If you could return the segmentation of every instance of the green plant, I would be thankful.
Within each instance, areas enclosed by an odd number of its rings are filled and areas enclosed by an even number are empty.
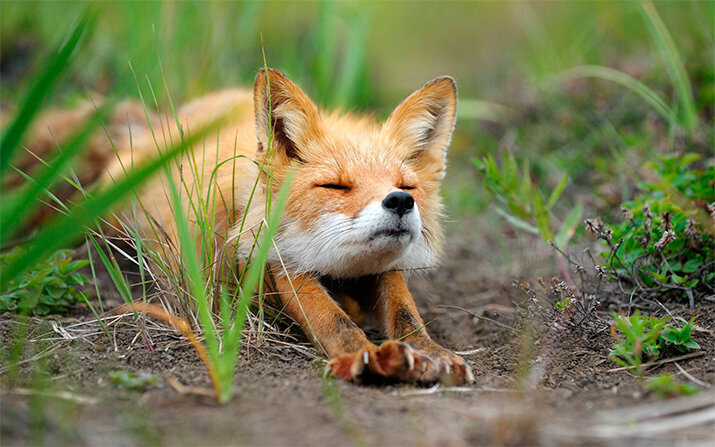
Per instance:
[[[109,377],[114,385],[129,389],[142,391],[148,387],[156,385],[159,379],[155,376],[150,374],[138,374],[132,371],[123,371],[116,371],[109,373]]]
[[[506,210],[501,207],[495,207],[496,212],[517,228],[539,236],[546,243],[552,241],[559,248],[565,247],[573,235],[582,213],[582,205],[578,202],[558,228],[551,216],[551,211],[563,192],[568,182],[568,174],[564,174],[558,184],[549,195],[547,199],[533,182],[530,175],[528,159],[523,161],[520,174],[516,159],[510,152],[504,151],[501,171],[491,154],[482,159],[473,159],[473,163],[482,174],[485,188],[500,202],[506,206]]]
[[[583,211],[582,203],[577,203],[558,228],[552,219],[551,211],[563,192],[568,181],[568,174],[564,174],[558,184],[549,195],[547,201],[539,189],[532,181],[529,169],[529,162],[525,159],[522,164],[520,176],[516,159],[510,152],[504,151],[501,171],[491,154],[481,159],[474,158],[472,161],[482,175],[485,188],[500,202],[507,207],[494,206],[495,211],[508,222],[517,228],[540,237],[544,243],[554,244],[557,248],[556,257],[560,265],[562,273],[568,283],[572,284],[569,273],[562,259],[562,251],[574,234]]]
[[[622,334],[623,338],[618,340],[609,354],[612,361],[635,372],[642,379],[644,371],[643,360],[650,358],[655,358],[659,355],[661,347],[660,342],[660,335],[670,317],[666,316],[659,318],[642,315],[638,309],[632,315],[627,317],[613,312],[612,315],[614,320],[611,331],[613,336],[617,338],[616,331]]]
[[[28,271],[9,282],[7,289],[0,297],[0,312],[11,311],[26,315],[43,315],[65,312],[70,304],[86,301],[88,295],[77,288],[88,283],[88,279],[77,271],[87,265],[88,261],[73,260],[70,256],[71,250],[59,250],[47,258],[37,263]],[[0,269],[11,263],[22,250],[18,248],[7,253],[0,255]]]
[[[641,379],[645,371],[643,367],[644,360],[652,360],[658,357],[665,346],[672,346],[682,352],[689,350],[700,349],[700,345],[692,339],[692,334],[695,317],[688,321],[680,317],[676,318],[683,324],[682,328],[669,323],[670,317],[666,316],[659,318],[642,314],[637,310],[629,317],[612,313],[614,321],[611,327],[611,333],[618,340],[609,355],[612,361],[637,373]],[[623,336],[619,340],[618,333]]]
[[[264,279],[268,254],[273,246],[272,241],[278,229],[282,213],[287,201],[292,174],[289,173],[282,183],[278,196],[273,203],[273,209],[258,232],[261,236],[259,242],[256,234],[255,252],[238,280],[239,287],[229,284],[228,279],[215,269],[207,269],[197,252],[193,237],[186,223],[187,210],[180,200],[178,188],[174,180],[168,177],[170,193],[174,207],[180,251],[180,264],[174,273],[182,278],[168,278],[174,293],[189,294],[190,305],[187,316],[192,320],[197,321],[203,337],[203,343],[196,335],[187,319],[176,316],[158,306],[135,302],[128,294],[128,304],[119,309],[145,313],[163,320],[181,332],[189,341],[204,364],[211,379],[216,400],[220,403],[227,403],[232,396],[236,363],[247,316],[255,291]],[[157,266],[164,269],[164,274],[172,274],[169,269],[177,267],[163,264],[156,249],[149,246],[144,246],[145,256],[153,258]],[[202,220],[197,221],[197,232],[201,227],[212,223],[204,214]],[[216,316],[212,310],[218,301],[219,312]],[[115,265],[104,262],[108,269],[115,270]],[[119,271],[114,274],[124,280]]]
[[[684,395],[693,395],[700,391],[700,389],[694,385],[689,383],[676,381],[671,374],[662,374],[648,379],[646,385],[647,389],[655,393],[660,397],[664,399]]]
[[[681,317],[675,317],[684,325],[680,328],[671,324],[666,325],[661,335],[662,342],[666,345],[675,347],[678,351],[683,352],[690,350],[696,350],[700,349],[700,345],[692,339],[693,325],[696,317],[693,317],[689,322]]]
[[[641,194],[633,200],[623,204],[622,209],[625,220],[617,225],[605,225],[598,219],[586,221],[587,228],[602,241],[604,249],[601,255],[606,262],[605,273],[622,283],[629,284],[636,293],[643,296],[679,293],[686,296],[692,305],[697,297],[712,293],[715,276],[713,252],[712,219],[705,210],[715,202],[715,168],[711,165],[703,170],[690,166],[701,158],[696,154],[660,156],[646,166],[653,170],[654,180],[640,183]]]

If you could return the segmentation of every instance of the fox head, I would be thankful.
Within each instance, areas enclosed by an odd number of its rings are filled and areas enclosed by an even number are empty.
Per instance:
[[[453,78],[445,76],[435,79],[410,95],[393,111],[385,123],[380,124],[371,118],[337,113],[322,113],[304,92],[279,71],[270,69],[259,72],[254,85],[254,106],[257,141],[256,160],[269,164],[277,186],[290,168],[295,170],[281,227],[276,240],[276,247],[287,268],[296,273],[312,273],[339,278],[346,278],[381,273],[394,268],[418,269],[432,266],[440,255],[443,236],[439,221],[442,205],[438,190],[446,169],[446,153],[456,121],[456,86]]]

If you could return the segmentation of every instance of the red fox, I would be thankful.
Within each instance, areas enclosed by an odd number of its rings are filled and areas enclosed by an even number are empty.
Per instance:
[[[245,220],[245,228],[258,224],[265,215],[266,188],[277,188],[290,169],[295,170],[289,196],[268,265],[284,310],[329,358],[327,368],[333,375],[347,381],[392,380],[427,383],[438,381],[457,385],[474,381],[472,373],[464,359],[431,340],[406,284],[405,270],[430,267],[439,260],[444,236],[439,221],[442,209],[439,188],[445,173],[447,152],[456,120],[456,84],[450,76],[436,78],[406,98],[382,124],[370,117],[319,110],[303,91],[278,70],[268,69],[259,72],[252,90],[226,90],[192,101],[176,111],[183,132],[194,129],[229,111],[231,116],[210,149],[194,150],[195,165],[204,167],[208,179],[222,160],[233,159],[215,170],[216,200],[231,201],[230,206],[216,206],[216,232],[223,232],[228,241],[237,237],[238,228],[230,223]],[[94,160],[106,160],[89,166],[81,177],[92,180],[116,177],[129,162],[156,152],[158,136],[147,131],[147,123],[160,123],[160,118],[149,113],[148,120],[139,104],[124,103],[108,127],[120,160],[108,146],[95,144],[90,153]],[[169,226],[174,217],[164,189],[158,181],[138,192],[152,218]],[[369,341],[359,325],[368,316],[375,316],[389,339],[378,346]],[[28,148],[42,152],[42,128],[63,125],[60,111],[42,120]],[[251,249],[252,238],[241,239],[229,262],[245,259]],[[273,181],[268,182],[259,165],[269,163]],[[88,109],[64,119],[73,122]],[[67,134],[67,130],[55,129],[53,135]],[[188,188],[206,188],[192,183]],[[260,175],[259,188],[253,185]],[[250,208],[246,204],[253,193]]]

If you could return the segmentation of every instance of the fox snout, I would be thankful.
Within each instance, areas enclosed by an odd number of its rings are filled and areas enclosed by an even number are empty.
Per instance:
[[[395,191],[387,195],[382,202],[382,206],[388,211],[396,214],[400,217],[412,211],[414,207],[414,199],[412,195],[403,191]]]

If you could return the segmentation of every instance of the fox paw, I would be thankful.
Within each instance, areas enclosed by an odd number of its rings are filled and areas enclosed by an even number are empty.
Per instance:
[[[465,362],[463,358],[444,349],[426,350],[415,350],[405,343],[396,341],[387,341],[378,346],[370,345],[354,353],[343,354],[332,359],[326,367],[328,372],[345,381],[364,382],[386,380],[384,379],[421,383],[433,383],[438,381],[450,386],[472,383],[474,378],[470,368]]]
[[[457,386],[474,383],[475,379],[470,367],[462,357],[446,349],[439,347],[440,348],[416,350],[420,355],[420,359],[426,359],[430,362],[424,366],[417,364],[415,370],[419,375],[417,381],[425,383],[440,382],[445,385],[450,386]]]

